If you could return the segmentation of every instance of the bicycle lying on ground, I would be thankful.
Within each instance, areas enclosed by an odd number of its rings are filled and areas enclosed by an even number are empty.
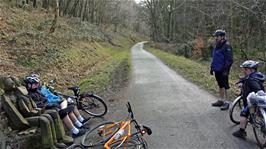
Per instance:
[[[133,111],[132,111],[130,103],[128,101],[127,106],[127,107],[129,115],[127,116],[125,120],[120,121],[116,122],[105,122],[93,128],[85,134],[83,138],[82,139],[81,144],[85,147],[101,148],[110,149],[122,148],[126,149],[130,148],[135,149],[147,149],[148,147],[147,143],[143,137],[143,136],[146,132],[149,135],[153,134],[150,128],[146,126],[140,126],[134,117]],[[135,129],[132,129],[132,123],[135,127]]]
[[[256,140],[259,147],[262,148],[266,147],[266,111],[265,113],[266,107],[266,102],[264,103],[257,104],[249,108],[250,115],[248,119],[248,121],[251,125],[252,126],[255,137]],[[229,115],[232,122],[236,124],[240,124],[240,113],[242,108],[244,107],[243,100],[242,96],[240,95],[234,100],[230,106],[229,111]]]
[[[47,85],[48,89],[54,92],[55,94],[63,97],[70,101],[75,100],[76,105],[79,110],[83,110],[84,111],[90,115],[97,117],[99,117],[104,116],[107,112],[107,106],[103,99],[99,96],[93,93],[87,93],[89,92],[81,93],[80,92],[80,87],[76,86],[70,87],[68,87],[68,89],[73,91],[74,95],[69,95],[63,94],[59,92],[54,91],[54,87],[55,83],[53,80]]]

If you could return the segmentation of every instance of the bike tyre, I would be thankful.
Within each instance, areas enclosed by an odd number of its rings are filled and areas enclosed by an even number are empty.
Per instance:
[[[237,105],[241,110],[243,106],[241,102],[242,98],[242,96],[238,96],[230,105],[229,110],[229,114],[230,120],[234,123],[238,125],[239,123],[240,125],[240,120],[239,120],[235,117],[234,116],[234,112],[236,112],[235,109]],[[240,116],[240,113],[239,114]]]
[[[101,97],[94,94],[92,94],[88,97],[84,97],[80,99],[82,100],[81,105],[83,110],[90,115],[97,117],[101,117],[105,115],[106,114],[108,109],[106,104],[102,98]],[[98,106],[99,105],[103,108],[102,111],[98,112],[100,113],[93,112],[93,109],[91,109],[87,106],[85,105],[87,104],[91,104],[93,103],[94,105],[94,101],[97,101],[98,102]],[[96,108],[95,106],[94,108]],[[90,102],[92,103],[89,103]]]
[[[119,146],[121,142],[121,140],[116,142],[111,145],[110,144],[111,149],[125,149],[123,148],[132,149],[147,149],[148,147],[146,142],[143,138],[139,138],[133,137],[127,140],[120,146]]]
[[[100,124],[93,128],[91,130],[86,133],[85,134],[82,138],[81,142],[82,146],[86,147],[90,147],[103,146],[107,141],[108,140],[120,129],[120,125],[119,123],[111,122],[105,122],[101,124]],[[113,126],[113,130],[111,131],[114,131],[105,138],[102,138],[99,134],[99,133],[96,133],[103,127],[107,127],[108,125],[112,125],[115,124],[115,126]],[[99,140],[95,140],[98,139],[95,137],[100,137],[100,139]],[[86,138],[87,140],[88,138],[90,142],[86,142]],[[94,139],[90,139],[87,137],[91,137]],[[99,136],[95,136],[94,134],[98,134],[98,135]],[[96,142],[93,142],[94,141]]]

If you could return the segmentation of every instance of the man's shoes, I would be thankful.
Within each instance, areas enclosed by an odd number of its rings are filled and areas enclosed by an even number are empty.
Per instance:
[[[85,119],[81,122],[83,125],[87,123],[91,118],[91,117],[87,118],[83,118]]]
[[[224,105],[224,102],[220,100],[217,101],[213,103],[212,102],[212,106],[216,107],[220,107]]]
[[[229,103],[227,102],[223,102],[225,103],[221,106],[220,110],[225,110],[229,109]]]
[[[76,134],[72,133],[72,138],[76,138],[81,136],[85,134],[87,130],[85,129],[79,129],[79,133]]]
[[[232,134],[232,135],[239,138],[246,139],[247,134],[245,133],[247,132],[239,130],[235,132]]]

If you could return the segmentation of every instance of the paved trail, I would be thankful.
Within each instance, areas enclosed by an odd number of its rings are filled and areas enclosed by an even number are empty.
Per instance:
[[[248,149],[257,148],[254,136],[252,131],[248,131],[248,139],[245,141],[232,136],[231,133],[239,128],[229,121],[228,111],[221,111],[217,108],[210,107],[210,104],[216,100],[214,96],[186,80],[181,76],[166,66],[156,57],[142,49],[142,44],[140,43],[132,47],[132,61],[133,67],[130,84],[127,90],[127,96],[131,103],[137,119],[140,123],[148,125],[153,129],[153,135],[147,138],[151,149],[168,149],[213,148],[224,148],[229,149],[234,148]]]

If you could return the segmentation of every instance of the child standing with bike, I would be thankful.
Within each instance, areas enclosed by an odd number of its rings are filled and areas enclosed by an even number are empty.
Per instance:
[[[233,136],[245,139],[247,135],[245,129],[246,129],[247,121],[248,118],[250,113],[249,112],[248,104],[247,103],[247,99],[248,95],[252,92],[256,92],[255,93],[261,90],[265,91],[264,90],[263,82],[265,81],[265,76],[261,73],[257,71],[258,66],[259,62],[251,60],[248,60],[246,61],[239,66],[243,68],[243,70],[245,77],[242,79],[241,79],[240,83],[242,83],[242,92],[241,92],[243,99],[244,106],[240,114],[240,129],[237,131],[233,133]]]

